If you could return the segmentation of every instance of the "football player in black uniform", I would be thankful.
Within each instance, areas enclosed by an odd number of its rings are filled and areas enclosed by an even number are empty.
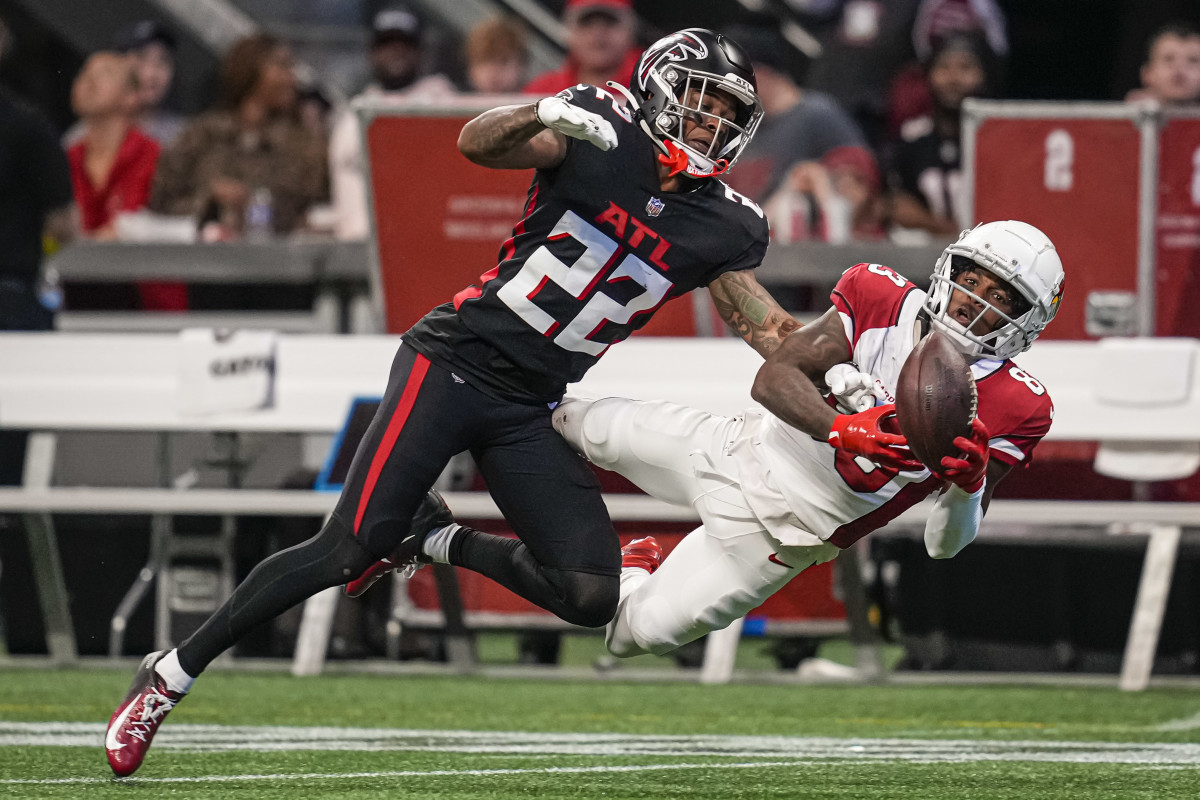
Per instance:
[[[642,326],[665,301],[706,285],[725,321],[765,357],[798,325],[759,285],[752,274],[768,247],[768,224],[759,208],[715,178],[734,164],[762,116],[749,59],[732,40],[709,31],[689,28],[648,47],[628,87],[580,85],[532,104],[494,108],[466,124],[457,143],[467,159],[497,169],[536,169],[525,208],[494,268],[406,332],[393,364],[383,404],[360,445],[336,509],[317,537],[263,561],[199,630],[175,650],[147,655],[124,702],[111,718],[106,743],[110,765],[119,776],[137,769],[160,722],[209,662],[253,628],[324,588],[344,584],[355,595],[385,572],[437,560],[473,569],[576,625],[603,627],[614,614],[619,592],[620,549],[595,476],[551,426],[551,412],[569,382],[576,381],[611,346]],[[428,491],[452,456],[469,449],[498,505],[520,539],[489,535],[457,525],[437,493]]]

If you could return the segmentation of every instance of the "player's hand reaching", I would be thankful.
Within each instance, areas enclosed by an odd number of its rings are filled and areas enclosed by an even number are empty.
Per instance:
[[[602,117],[570,103],[557,95],[541,99],[534,104],[534,114],[537,121],[547,128],[557,131],[567,136],[587,141],[605,152],[616,147],[618,142],[615,130],[611,124]]]
[[[983,487],[987,471],[989,455],[989,433],[986,426],[976,417],[972,422],[972,430],[970,438],[958,436],[954,441],[954,446],[959,448],[963,454],[963,458],[943,457],[941,462],[942,470],[936,473],[937,477],[955,484],[969,494],[973,494]]]
[[[868,410],[874,406],[877,399],[884,400],[883,392],[873,377],[858,370],[853,364],[841,363],[830,368],[824,376],[825,382],[836,401],[838,410],[844,414],[852,414]]]
[[[924,465],[909,450],[906,439],[902,434],[885,430],[884,426],[888,425],[896,431],[900,430],[895,421],[895,404],[885,404],[854,414],[843,414],[836,417],[832,425],[828,441],[833,446],[864,457],[880,466],[900,471],[911,471],[924,469]]]

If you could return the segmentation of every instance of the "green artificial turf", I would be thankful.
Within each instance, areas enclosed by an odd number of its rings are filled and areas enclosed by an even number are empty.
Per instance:
[[[1051,686],[980,686],[722,685],[628,680],[620,675],[599,680],[511,679],[472,676],[340,675],[296,679],[285,673],[212,670],[171,716],[142,769],[132,780],[113,781],[104,760],[101,730],[130,680],[129,672],[109,670],[45,671],[0,669],[0,797],[78,797],[297,798],[301,797],[590,798],[1177,798],[1200,796],[1200,690],[1158,689],[1132,695],[1112,689]],[[302,750],[268,727],[229,729],[257,741],[231,753],[167,747],[167,735],[189,734],[200,726],[327,726]],[[397,744],[338,751],[352,736],[338,728],[402,729],[420,732]],[[38,744],[34,732],[53,738],[68,723],[83,723],[88,742],[66,747]],[[443,731],[546,733],[529,741],[498,735],[454,746]],[[1058,753],[1086,747],[1082,764],[1058,758]],[[578,749],[555,749],[576,740],[569,734],[588,734]],[[217,742],[228,741],[224,727],[204,733]],[[632,737],[663,736],[720,738],[659,740]],[[733,736],[795,739],[727,739]]]

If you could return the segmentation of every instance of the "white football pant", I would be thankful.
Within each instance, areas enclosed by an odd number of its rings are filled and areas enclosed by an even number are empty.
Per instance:
[[[672,504],[693,506],[703,523],[681,541],[652,576],[638,567],[622,570],[619,611],[607,627],[606,644],[614,655],[625,657],[646,653],[663,654],[744,616],[807,567],[833,559],[839,551],[831,544],[807,547],[781,546],[769,535],[743,498],[737,467],[727,451],[743,427],[743,417],[724,417],[663,401],[635,401],[622,398],[586,399],[567,397],[554,412],[554,427],[579,451],[597,465],[625,476],[648,494]]]

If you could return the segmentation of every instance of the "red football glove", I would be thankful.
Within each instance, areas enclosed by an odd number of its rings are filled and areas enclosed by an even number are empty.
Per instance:
[[[895,421],[895,404],[884,404],[853,414],[837,415],[832,425],[828,441],[833,446],[864,457],[880,466],[898,471],[911,471],[925,468],[907,447],[907,440],[902,434],[889,432],[883,428],[886,423],[897,432],[899,428]]]
[[[989,433],[984,424],[976,417],[972,422],[971,438],[957,437],[953,443],[965,454],[960,460],[946,455],[941,461],[942,471],[935,474],[941,479],[954,483],[969,494],[973,494],[981,489],[985,480],[989,456]]]

